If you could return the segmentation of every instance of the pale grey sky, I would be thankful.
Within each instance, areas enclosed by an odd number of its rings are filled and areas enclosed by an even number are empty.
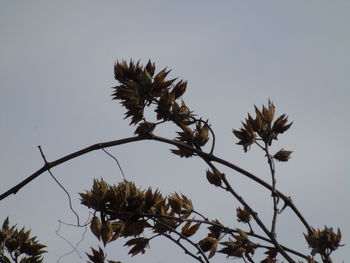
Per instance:
[[[165,65],[173,69],[171,75],[190,81],[184,99],[191,108],[205,118],[209,118],[217,136],[216,154],[268,180],[268,170],[262,153],[256,149],[244,154],[231,133],[232,128],[240,128],[240,122],[248,112],[253,112],[253,104],[261,105],[271,99],[276,105],[277,113],[287,113],[294,124],[287,134],[281,137],[274,150],[283,147],[294,151],[292,159],[287,164],[277,164],[277,179],[279,188],[293,199],[310,223],[316,227],[330,226],[341,228],[346,246],[335,254],[335,262],[346,262],[350,257],[349,200],[350,144],[349,140],[350,58],[350,1],[57,1],[0,1],[0,8],[0,141],[1,193],[20,181],[42,166],[43,162],[36,146],[41,145],[50,161],[91,144],[131,136],[133,130],[123,118],[124,110],[116,103],[111,101],[111,87],[117,84],[113,78],[113,63],[117,60],[134,58],[145,63],[151,58],[161,70]],[[223,193],[207,184],[205,177],[205,165],[196,159],[184,160],[170,154],[169,147],[158,143],[144,142],[111,149],[121,163],[128,179],[143,187],[157,186],[164,194],[180,191],[192,199],[197,209],[206,211],[209,216],[235,226],[233,211],[237,205]],[[16,194],[0,202],[0,222],[9,214],[13,223],[32,229],[32,233],[49,246],[45,262],[53,262],[70,250],[70,246],[55,234],[59,219],[73,223],[74,215],[69,211],[66,196],[46,173]],[[54,174],[71,193],[75,206],[82,218],[87,217],[88,211],[79,204],[78,193],[90,188],[94,177],[102,177],[110,183],[117,183],[122,178],[113,160],[100,151],[65,164],[53,170]],[[126,262],[193,262],[176,247],[157,240],[144,256],[128,257],[122,241],[113,246],[107,251],[112,258]],[[264,218],[270,214],[271,202],[262,201],[269,195],[262,188],[252,186],[238,174],[227,171],[242,194],[252,203]],[[305,247],[302,235],[303,229],[290,212],[281,215],[278,227],[281,240],[296,248]],[[60,233],[74,243],[82,237],[82,230],[64,226]],[[84,251],[98,243],[90,234],[84,240],[79,250],[84,257]],[[79,259],[76,253],[63,258],[60,262],[86,262],[86,258]],[[158,132],[169,134],[170,127]]]

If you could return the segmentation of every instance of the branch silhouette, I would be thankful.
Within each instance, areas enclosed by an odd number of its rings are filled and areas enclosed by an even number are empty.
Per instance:
[[[42,174],[50,169],[68,161],[93,151],[134,142],[145,140],[152,140],[165,143],[176,146],[185,148],[208,160],[216,162],[230,168],[254,181],[270,191],[273,191],[273,187],[269,184],[255,175],[236,165],[212,154],[201,151],[184,143],[150,134],[132,137],[111,141],[94,144],[85,148],[69,154],[54,161],[45,163],[45,165],[28,177],[16,185],[0,195],[0,201],[12,194],[16,194],[19,190]],[[276,192],[285,203],[285,205],[291,208],[304,225],[308,231],[312,231],[311,227],[301,213],[293,203],[290,197],[285,195],[276,189]]]
[[[263,248],[267,256],[261,263],[276,263],[280,257],[290,263],[296,263],[295,256],[305,259],[309,263],[316,263],[314,256],[318,253],[323,263],[331,263],[330,254],[340,246],[341,234],[339,228],[337,233],[331,228],[326,227],[322,230],[312,228],[290,198],[276,188],[275,161],[287,162],[292,152],[283,149],[272,155],[269,148],[279,135],[288,130],[294,122],[288,122],[288,117],[284,114],[275,119],[275,105],[269,100],[267,108],[263,105],[261,110],[255,106],[256,118],[250,115],[243,121],[240,130],[231,130],[246,153],[254,144],[263,150],[267,159],[271,176],[271,184],[252,173],[214,154],[215,142],[215,134],[208,120],[204,120],[193,113],[181,98],[186,90],[187,82],[182,80],[176,82],[177,79],[165,80],[169,72],[166,68],[155,74],[155,65],[149,61],[145,67],[131,60],[129,64],[125,61],[115,63],[114,69],[115,78],[120,85],[113,87],[113,100],[118,100],[126,110],[125,117],[131,119],[131,124],[138,125],[132,137],[94,144],[51,162],[47,161],[40,145],[39,150],[45,162],[43,166],[25,179],[0,195],[0,201],[16,193],[43,173],[48,172],[59,183],[50,170],[57,166],[96,150],[102,150],[116,161],[122,175],[123,182],[112,186],[101,180],[94,180],[92,190],[80,193],[81,203],[94,211],[90,226],[92,232],[104,246],[120,237],[131,238],[123,245],[132,247],[129,252],[132,256],[145,252],[145,248],[149,246],[149,241],[155,237],[162,236],[177,244],[184,252],[201,263],[209,263],[216,252],[224,254],[228,257],[239,257],[245,262],[255,263],[253,256],[257,248]],[[177,149],[170,149],[172,153],[181,157],[199,157],[209,166],[206,176],[209,183],[228,193],[243,206],[236,209],[238,221],[249,227],[248,233],[239,228],[234,229],[224,226],[216,219],[211,221],[201,213],[193,208],[192,201],[182,194],[175,193],[164,198],[158,190],[153,192],[151,188],[144,190],[137,188],[133,182],[127,181],[118,160],[105,149],[137,141],[152,141],[174,146]],[[235,172],[231,176],[242,175],[271,193],[273,210],[271,228],[264,223],[252,205],[245,200],[230,183],[226,174],[219,171],[218,165],[224,166]],[[310,257],[278,243],[276,228],[278,215],[288,206],[304,226],[307,232],[304,236],[308,245],[312,249]],[[180,129],[173,140],[153,134],[157,126],[168,121]],[[100,246],[98,250],[92,248],[92,254],[86,254],[92,263],[104,263],[106,255]],[[193,241],[191,237],[195,235],[201,224],[209,225],[207,236],[198,242]],[[150,107],[156,114],[153,118],[157,120],[151,123],[144,111]],[[202,150],[208,141],[212,141],[210,151]],[[264,242],[261,244],[252,242],[248,236]],[[253,227],[259,229],[265,236],[254,233]],[[146,229],[153,231],[153,236],[147,238]],[[202,219],[188,219],[191,215],[198,216]],[[282,208],[277,207],[282,199]],[[182,225],[181,230],[177,229]]]

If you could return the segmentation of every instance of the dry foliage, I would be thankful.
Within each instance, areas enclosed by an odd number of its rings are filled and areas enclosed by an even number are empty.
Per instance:
[[[223,254],[229,258],[237,258],[244,262],[256,262],[267,263],[284,262],[331,263],[331,253],[341,246],[341,232],[325,226],[323,230],[313,229],[288,196],[278,191],[276,184],[275,160],[286,163],[291,157],[292,151],[282,149],[271,155],[271,145],[293,125],[285,114],[276,117],[275,105],[270,101],[261,108],[255,107],[255,115],[248,114],[240,129],[233,129],[233,134],[238,140],[237,144],[242,146],[245,153],[254,145],[262,150],[269,166],[271,177],[271,184],[237,166],[214,155],[215,143],[215,135],[208,120],[199,117],[187,106],[182,97],[186,91],[187,81],[166,78],[171,70],[163,69],[157,73],[155,64],[150,61],[144,66],[131,60],[129,63],[125,61],[117,62],[114,67],[114,72],[118,85],[113,88],[113,99],[119,101],[126,110],[125,117],[131,119],[130,125],[137,125],[134,133],[136,137],[123,139],[116,142],[102,144],[109,147],[138,140],[155,140],[176,146],[171,152],[181,157],[191,157],[196,156],[202,159],[208,166],[205,175],[208,182],[220,190],[224,190],[242,205],[235,210],[237,222],[234,228],[224,225],[217,219],[209,219],[201,212],[196,210],[191,200],[183,194],[175,193],[163,196],[159,190],[142,189],[127,180],[111,186],[102,179],[94,180],[91,190],[80,194],[82,204],[91,210],[94,215],[90,223],[90,230],[100,242],[98,249],[91,248],[92,252],[88,254],[89,263],[119,262],[108,259],[103,247],[116,240],[123,238],[131,256],[143,254],[151,247],[152,240],[156,238],[164,238],[174,243],[195,261],[208,263],[216,254]],[[43,245],[37,242],[35,238],[29,238],[29,231],[18,231],[9,227],[7,218],[0,233],[0,262],[6,262],[42,262]],[[252,205],[245,200],[230,183],[226,175],[216,167],[217,162],[251,179],[253,183],[259,184],[269,191],[272,201],[273,213],[271,222],[263,222]],[[296,217],[305,227],[305,245],[310,247],[310,254],[305,254],[279,242],[276,227],[277,218],[288,207],[294,212]],[[179,129],[175,138],[169,139],[154,135],[157,126],[170,121]],[[104,149],[101,143],[97,144],[49,164],[44,157],[45,165],[41,170],[45,171],[65,161],[96,149]],[[263,258],[256,258],[256,250],[262,250],[264,254]],[[153,114],[144,114],[148,110],[155,113],[153,119],[145,118]],[[203,147],[211,141],[210,151],[205,151]],[[11,258],[5,256],[5,249]],[[26,255],[19,261],[19,256]]]
[[[23,228],[20,230],[18,230],[15,225],[10,227],[9,221],[8,216],[3,223],[2,227],[0,231],[0,262],[5,263],[15,262],[18,263],[39,263],[43,262],[42,254],[46,252],[43,248],[47,247],[44,245],[39,243],[35,237],[30,237],[30,231]]]

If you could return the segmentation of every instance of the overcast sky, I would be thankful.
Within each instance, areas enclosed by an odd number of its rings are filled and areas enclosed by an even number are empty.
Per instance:
[[[147,64],[148,58],[156,63],[158,71],[166,66],[172,69],[172,75],[189,81],[188,90],[184,98],[189,107],[204,118],[209,118],[217,137],[216,154],[256,174],[269,182],[268,168],[263,153],[256,148],[245,154],[231,133],[232,128],[238,129],[242,120],[255,104],[259,106],[271,99],[276,105],[277,114],[286,113],[294,123],[291,129],[279,139],[274,151],[283,147],[294,151],[291,162],[276,165],[278,188],[291,197],[313,227],[328,226],[341,229],[346,246],[334,254],[334,263],[350,260],[350,178],[349,104],[350,94],[350,1],[96,1],[12,1],[0,1],[0,149],[1,194],[44,165],[37,146],[41,145],[49,162],[94,143],[131,136],[134,128],[128,126],[129,121],[123,119],[124,111],[118,103],[111,101],[111,87],[116,85],[113,75],[113,65],[116,60],[133,58]],[[205,175],[206,166],[198,159],[181,159],[169,153],[169,146],[153,142],[142,142],[110,149],[120,162],[128,179],[143,187],[158,187],[164,194],[179,191],[191,198],[196,208],[212,218],[217,218],[233,227],[237,227],[233,212],[239,203],[206,182]],[[0,202],[0,222],[9,214],[11,222],[32,229],[32,233],[48,246],[47,262],[55,262],[58,258],[71,250],[69,244],[57,236],[58,220],[74,223],[75,219],[64,193],[48,174],[44,174],[16,194]],[[73,204],[84,221],[89,211],[80,205],[78,193],[90,188],[93,178],[103,178],[110,183],[118,183],[122,177],[114,161],[100,150],[52,169],[54,174],[72,195]],[[125,262],[193,262],[179,248],[162,240],[154,242],[144,256],[128,257],[122,241],[111,245],[107,251],[111,258]],[[255,187],[240,175],[230,171],[225,171],[239,193],[249,201],[267,221],[271,212],[271,200],[263,201],[270,196],[260,187]],[[295,248],[306,248],[302,234],[305,230],[290,212],[286,211],[280,217],[277,227],[281,241]],[[79,249],[82,259],[75,253],[62,258],[60,262],[86,262],[85,252],[92,246],[97,247],[97,240],[89,234],[84,239]],[[81,239],[84,230],[62,225],[59,233],[74,244]],[[170,126],[155,133],[169,135],[174,129]],[[219,257],[212,262],[221,262],[224,257]]]

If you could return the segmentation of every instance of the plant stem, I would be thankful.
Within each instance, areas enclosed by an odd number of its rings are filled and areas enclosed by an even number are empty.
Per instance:
[[[270,155],[267,143],[265,141],[265,147],[263,148],[266,154],[266,158],[267,157],[271,175],[272,181],[272,188],[271,193],[273,201],[273,217],[271,225],[271,233],[273,233],[276,237],[276,227],[278,211],[278,195],[276,192],[276,186],[275,167],[273,157]]]

